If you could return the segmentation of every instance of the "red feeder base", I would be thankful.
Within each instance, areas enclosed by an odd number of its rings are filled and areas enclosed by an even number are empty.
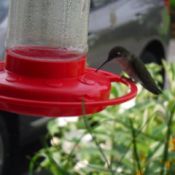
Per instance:
[[[7,51],[6,60],[6,64],[4,67],[4,63],[0,63],[0,109],[5,111],[28,115],[39,116],[51,116],[49,117],[72,116],[83,115],[85,110],[86,115],[87,114],[95,113],[103,110],[106,106],[119,104],[127,101],[135,97],[137,93],[137,86],[132,82],[122,78],[119,76],[108,72],[102,71],[95,72],[95,69],[89,68],[84,69],[86,60],[85,56],[77,60],[73,60],[69,62],[53,62],[30,60],[20,56],[14,51]],[[111,82],[123,83],[130,88],[130,92],[124,96],[109,100],[109,96],[111,87]]]

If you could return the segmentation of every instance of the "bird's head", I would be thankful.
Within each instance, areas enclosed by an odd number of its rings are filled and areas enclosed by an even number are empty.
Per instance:
[[[96,72],[108,62],[114,59],[119,59],[117,60],[127,58],[129,55],[130,54],[129,51],[128,51],[124,48],[120,46],[116,46],[118,47],[115,47],[112,49],[110,51],[108,55],[108,56],[107,60],[102,63],[96,70]]]
[[[116,46],[118,47],[115,47],[112,49],[111,50],[108,55],[108,56],[107,60],[110,61],[114,59],[118,59],[123,58],[121,59],[126,58],[129,56],[129,51],[128,51],[124,48],[120,46]]]

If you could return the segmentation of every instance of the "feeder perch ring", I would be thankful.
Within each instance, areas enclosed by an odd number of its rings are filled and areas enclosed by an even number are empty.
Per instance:
[[[4,67],[4,63],[0,63],[0,109],[5,111],[17,113],[26,115],[41,116],[53,117],[70,116],[77,116],[84,115],[82,110],[84,105],[86,113],[86,114],[90,114],[98,112],[104,109],[108,106],[114,105],[118,105],[125,102],[130,100],[136,96],[137,94],[137,88],[134,82],[133,82],[118,75],[105,71],[101,71],[95,72],[95,69],[91,68],[86,68],[85,75],[92,75],[89,77],[94,77],[97,75],[109,80],[110,83],[114,82],[123,84],[127,86],[131,90],[126,94],[122,96],[118,97],[114,99],[94,100],[95,101],[91,100],[90,101],[86,100],[83,102],[83,97],[78,101],[63,101],[53,100],[55,101],[49,100],[39,100],[17,97],[11,95],[10,97],[9,93],[17,91],[18,86],[25,77],[18,77],[19,82],[15,82],[14,88],[10,86],[14,85],[12,81],[12,85],[7,81],[7,77],[11,76],[11,73],[5,70]],[[10,89],[8,94],[4,93],[4,94],[1,93],[5,91],[9,88]],[[30,93],[34,92],[35,90],[36,89],[32,89]],[[20,88],[19,91],[20,93]]]

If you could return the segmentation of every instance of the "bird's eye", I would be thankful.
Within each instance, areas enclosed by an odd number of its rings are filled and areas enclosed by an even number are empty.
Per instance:
[[[121,53],[119,52],[117,52],[117,56],[121,56]]]

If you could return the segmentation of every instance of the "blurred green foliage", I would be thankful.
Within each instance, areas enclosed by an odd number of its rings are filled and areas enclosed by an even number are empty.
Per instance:
[[[170,0],[171,9],[172,7],[174,10],[175,6],[175,0]]]
[[[122,105],[109,107],[103,111],[99,113],[78,118],[73,118],[67,119],[61,118],[51,120],[48,124],[48,133],[45,144],[42,149],[37,152],[31,161],[30,168],[30,175],[35,171],[47,170],[52,175],[167,175],[175,175],[175,109],[175,64],[163,63],[167,75],[166,82],[168,88],[163,91],[161,95],[155,96],[143,89],[138,84],[139,92],[137,98]],[[111,98],[120,96],[129,90],[124,86],[119,84],[114,84],[111,93]],[[159,73],[160,71],[160,66],[151,63],[148,68],[158,82],[162,81],[162,78]]]

